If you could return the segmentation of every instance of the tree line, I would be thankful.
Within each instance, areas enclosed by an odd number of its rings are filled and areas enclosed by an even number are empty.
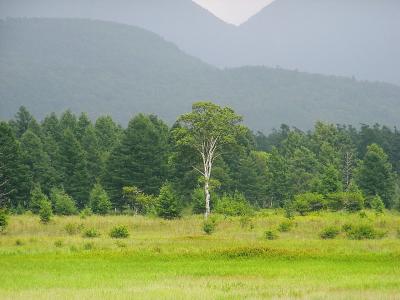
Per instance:
[[[46,199],[55,213],[68,214],[88,209],[96,213],[105,214],[111,211],[118,212],[155,213],[167,218],[178,216],[182,207],[191,207],[194,213],[209,213],[213,209],[217,211],[244,211],[250,208],[279,207],[294,208],[301,213],[326,207],[336,209],[383,205],[389,209],[399,206],[400,134],[398,130],[379,125],[355,127],[317,122],[312,130],[304,131],[284,125],[267,135],[260,132],[254,133],[242,124],[241,118],[231,108],[223,108],[207,101],[193,104],[193,112],[183,115],[170,127],[156,116],[139,114],[132,118],[126,128],[114,122],[110,116],[101,116],[93,122],[84,112],[78,116],[67,110],[59,116],[52,112],[39,123],[25,107],[21,107],[12,120],[0,123],[0,205],[16,212],[30,210],[36,213],[41,209],[41,201]]]

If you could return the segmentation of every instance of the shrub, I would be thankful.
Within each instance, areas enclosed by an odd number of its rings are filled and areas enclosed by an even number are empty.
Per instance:
[[[40,185],[36,185],[32,191],[31,192],[30,198],[29,209],[35,214],[39,214],[40,206],[41,201],[46,200],[44,201],[48,201],[48,197],[43,193],[40,187]]]
[[[80,213],[80,218],[82,219],[86,219],[88,217],[93,215],[93,213],[90,207],[85,207]]]
[[[85,230],[84,229],[83,236],[83,237],[88,238],[95,238],[100,236],[100,233],[94,228],[90,228]]]
[[[172,219],[180,217],[181,212],[181,208],[179,204],[177,195],[175,194],[171,184],[167,183],[162,186],[158,199],[157,212],[158,216],[163,218],[166,219]]]
[[[205,220],[203,224],[203,231],[208,235],[210,235],[215,231],[216,227],[216,220],[212,218],[208,218],[210,219]]]
[[[329,194],[326,196],[327,204],[328,208],[333,211],[338,211],[344,209],[344,205],[346,197],[346,193],[344,192],[339,192],[337,193],[333,193]]]
[[[61,240],[56,240],[54,243],[55,247],[59,248],[63,246],[63,241]]]
[[[52,207],[50,202],[45,200],[41,200],[40,205],[39,214],[41,222],[45,224],[49,223],[53,214]]]
[[[110,232],[110,237],[115,238],[128,238],[129,236],[129,232],[126,226],[122,225],[117,226],[113,227],[111,231]]]
[[[278,230],[281,232],[289,232],[292,228],[293,227],[293,223],[289,221],[285,221],[281,223],[280,223],[278,227]]]
[[[295,209],[303,216],[310,212],[315,211],[317,211],[325,208],[326,206],[326,202],[323,195],[315,193],[303,193],[305,194],[296,195],[294,199],[294,203],[293,204]]]
[[[77,209],[74,200],[67,194],[66,194],[64,190],[60,189],[52,189],[51,194],[51,198],[52,202],[54,205],[54,212],[59,215],[73,215],[77,213]]]
[[[253,213],[253,209],[245,198],[242,193],[234,192],[233,196],[225,195],[219,199],[217,203],[215,208],[215,212],[222,214],[226,216],[241,216],[250,215]]]
[[[367,239],[371,239],[382,238],[385,234],[385,233],[375,230],[372,226],[367,224],[362,224],[364,225],[360,225],[352,227],[352,229],[347,231],[347,236],[349,239],[358,240]]]
[[[156,208],[157,202],[157,198],[151,195],[146,195],[135,186],[125,186],[122,191],[125,202],[125,206],[126,210],[133,210],[133,214],[157,214]]]
[[[240,223],[242,228],[245,228],[250,227],[250,229],[253,229],[254,227],[254,223],[253,225],[252,220],[250,216],[246,215],[240,218]]]
[[[344,206],[345,209],[350,212],[354,212],[362,210],[364,207],[364,203],[365,201],[363,195],[359,192],[355,192],[357,193],[345,193]]]
[[[384,203],[382,199],[379,195],[377,195],[369,199],[369,207],[374,210],[378,213],[383,213],[385,207]]]
[[[98,184],[95,184],[90,194],[89,201],[89,205],[91,209],[95,214],[106,215],[111,208],[112,208],[112,204],[106,192],[101,185],[97,183]]]
[[[66,224],[64,228],[67,233],[67,234],[72,235],[74,235],[78,233],[79,232],[78,227],[78,225],[73,223],[70,223]]]
[[[2,232],[7,228],[8,224],[8,220],[6,212],[4,210],[0,210],[0,232]]]
[[[339,234],[340,233],[340,229],[334,226],[330,226],[322,230],[321,234],[320,232],[320,237],[323,239],[332,239],[336,238]]]
[[[272,230],[268,230],[266,231],[265,231],[264,235],[267,240],[274,240],[278,239],[278,235],[273,231]]]
[[[294,218],[295,209],[293,203],[290,201],[285,201],[284,208],[283,206],[284,210],[285,214],[284,214],[286,218],[290,219],[290,220]]]
[[[15,245],[18,246],[23,246],[24,244],[24,242],[22,240],[18,239],[15,241]]]
[[[353,225],[347,223],[343,225],[342,226],[342,231],[346,232],[347,233],[351,231],[352,229],[353,231]]]

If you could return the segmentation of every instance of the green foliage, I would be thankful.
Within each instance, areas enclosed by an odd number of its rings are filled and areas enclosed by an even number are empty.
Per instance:
[[[50,201],[44,200],[43,199],[40,203],[39,215],[41,222],[45,224],[49,223],[53,215],[52,205],[51,205]]]
[[[377,144],[373,144],[368,147],[365,156],[357,172],[357,183],[366,196],[373,196],[377,195],[381,197],[387,207],[390,208],[394,205],[395,186],[394,175],[391,164],[388,160],[388,157],[384,150]]]
[[[150,214],[155,212],[157,203],[157,198],[152,195],[147,195],[134,186],[130,186],[126,187],[123,187],[122,193],[125,204],[130,208],[134,209],[135,214]]]
[[[34,214],[38,214],[40,209],[40,205],[42,201],[48,201],[48,197],[42,192],[40,185],[35,185],[34,189],[31,191],[31,195],[29,204],[29,208]]]
[[[243,194],[239,193],[240,192],[236,192],[231,196],[226,194],[221,197],[218,201],[215,208],[215,212],[227,216],[243,216],[252,214],[253,210],[250,204],[246,200]]]
[[[95,214],[106,215],[108,212],[112,207],[111,201],[110,200],[106,192],[103,188],[98,182],[97,184],[95,184],[90,194],[89,201],[89,205],[91,209]]]
[[[358,240],[369,239],[373,239],[382,238],[385,234],[385,233],[378,231],[368,224],[360,224],[362,225],[353,226],[346,231],[347,236],[349,239]]]
[[[109,234],[111,238],[121,239],[130,237],[129,236],[129,232],[127,227],[123,225],[121,225],[113,227]]]
[[[54,188],[51,192],[51,202],[53,203],[54,209],[55,214],[62,215],[73,215],[77,213],[78,211],[75,205],[75,203],[73,199],[62,189]]]
[[[275,240],[279,238],[279,237],[275,232],[271,230],[268,230],[264,232],[264,237],[268,240]]]
[[[93,215],[93,212],[91,208],[90,207],[86,207],[82,210],[81,210],[80,214],[80,218],[83,219],[87,218],[88,217]]]
[[[383,213],[385,206],[383,201],[381,197],[377,195],[375,196],[370,198],[368,202],[369,207],[374,210],[378,213]]]
[[[320,234],[321,239],[332,239],[336,238],[339,234],[340,233],[340,229],[338,227],[334,226],[329,226],[322,230]]]
[[[80,232],[83,228],[83,224],[77,225],[79,224],[71,223],[67,223],[64,228],[67,234],[70,235],[74,235]]]
[[[5,231],[6,227],[7,229],[8,223],[8,218],[6,212],[4,210],[0,209],[0,233],[4,231]]]
[[[82,236],[86,238],[95,238],[100,236],[100,234],[97,229],[93,228],[89,228],[84,230]]]
[[[158,216],[163,218],[166,219],[170,219],[179,218],[181,213],[181,208],[179,204],[178,198],[173,189],[171,184],[169,183],[165,183],[161,188],[160,193],[158,199],[157,208],[157,212]]]
[[[311,212],[321,210],[325,208],[326,206],[326,200],[325,200],[323,195],[315,193],[303,193],[305,194],[297,195],[295,196],[293,204],[297,212],[298,212],[303,216]]]
[[[278,227],[278,231],[283,232],[289,232],[293,227],[293,222],[289,221],[285,221],[281,223],[280,223]]]
[[[216,220],[213,218],[207,218],[203,223],[202,229],[207,235],[211,235],[216,229]]]
[[[352,212],[354,212],[362,210],[364,207],[364,203],[365,201],[363,195],[360,193],[346,193],[345,195],[346,197],[344,201],[344,207],[347,211]]]

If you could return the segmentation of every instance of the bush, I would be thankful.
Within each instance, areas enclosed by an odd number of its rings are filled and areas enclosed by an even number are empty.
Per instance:
[[[4,210],[0,210],[0,232],[2,232],[7,228],[8,224],[8,220],[6,212]]]
[[[64,190],[60,189],[52,189],[51,194],[51,198],[52,202],[54,205],[54,212],[59,215],[73,215],[77,213],[77,209],[74,200],[67,194],[66,194]]]
[[[69,223],[64,228],[66,232],[70,235],[74,235],[80,232],[84,227],[84,225],[83,224],[77,225],[79,224]]]
[[[355,192],[357,193],[345,193],[344,206],[345,209],[350,212],[354,212],[362,210],[364,208],[364,204],[365,200],[363,196],[360,192]]]
[[[379,195],[377,195],[369,199],[368,203],[370,208],[374,210],[378,213],[383,213],[385,207],[384,203],[382,199]]]
[[[330,226],[322,230],[321,234],[320,232],[320,237],[323,239],[332,239],[336,238],[339,234],[340,233],[340,229],[334,226]]]
[[[158,199],[157,212],[158,216],[163,218],[166,219],[172,219],[180,217],[181,212],[181,208],[179,204],[177,195],[175,194],[171,184],[167,183],[162,186]]]
[[[63,241],[61,240],[56,240],[54,243],[55,247],[59,248],[63,246]]]
[[[293,227],[293,223],[289,221],[285,221],[281,223],[280,223],[278,227],[278,230],[281,232],[289,232],[292,228]]]
[[[85,230],[84,229],[83,236],[83,237],[88,238],[95,238],[100,236],[100,233],[94,228],[90,228]]]
[[[274,240],[278,239],[278,235],[273,231],[272,230],[268,230],[266,231],[265,231],[264,235],[267,240]]]
[[[44,201],[48,201],[48,197],[43,193],[40,187],[40,185],[36,185],[32,191],[31,192],[30,198],[29,209],[35,214],[39,214],[40,206],[41,201],[46,200]]]
[[[129,236],[129,232],[126,226],[122,225],[118,225],[120,226],[115,226],[110,232],[110,237],[115,238],[128,238]]]
[[[106,192],[101,185],[97,183],[98,184],[95,184],[90,194],[89,201],[89,205],[91,209],[95,214],[106,215],[111,208],[112,208],[112,204]]]
[[[323,195],[315,193],[305,193],[303,194],[297,195],[295,196],[293,205],[297,212],[298,212],[303,216],[310,212],[324,209],[326,206],[326,202]]]
[[[205,220],[203,224],[203,231],[208,235],[210,235],[215,231],[216,227],[216,220],[211,218]]]
[[[233,196],[225,195],[219,199],[217,203],[215,208],[215,212],[222,214],[226,216],[242,216],[249,215],[253,214],[253,210],[251,206],[245,198],[242,193],[235,192]]]
[[[45,200],[41,200],[40,205],[39,214],[41,222],[45,224],[49,223],[53,214],[52,207],[50,202]]]
[[[381,238],[385,235],[383,232],[379,232],[372,227],[373,226],[366,224],[362,224],[364,225],[353,226],[350,231],[349,229],[347,232],[347,237],[350,239],[356,240],[371,239]]]
[[[353,231],[353,225],[347,223],[343,225],[342,226],[342,231],[347,233],[351,231],[352,229]]]
[[[93,215],[92,209],[89,207],[85,207],[80,213],[80,218],[83,219],[87,219],[85,218]]]

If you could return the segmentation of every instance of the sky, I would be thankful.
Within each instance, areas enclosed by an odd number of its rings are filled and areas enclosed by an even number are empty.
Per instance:
[[[244,22],[263,8],[275,0],[192,0],[202,6],[211,12],[224,21],[232,24],[239,25]]]

